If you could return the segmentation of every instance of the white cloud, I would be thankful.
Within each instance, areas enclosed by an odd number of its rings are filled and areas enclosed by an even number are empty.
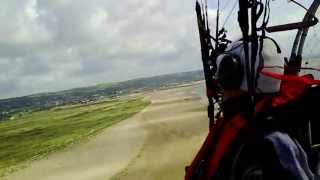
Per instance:
[[[39,14],[38,14],[36,6],[37,6],[37,0],[29,0],[27,4],[26,5],[25,12],[30,19],[35,19],[39,17]]]
[[[0,98],[18,96],[37,92],[61,90],[74,87],[92,85],[98,83],[124,80],[138,77],[192,70],[201,68],[199,44],[194,8],[194,0],[188,1],[124,0],[120,2],[100,0],[93,0],[89,1],[83,0],[28,0],[24,1],[18,0],[2,0],[0,4],[0,71]]]
[[[195,0],[160,1],[156,0],[124,0],[120,1],[92,0],[24,0],[1,0],[0,8],[0,98],[23,95],[37,92],[61,90],[74,87],[92,85],[98,83],[124,80],[143,76],[147,76],[198,69],[202,67],[200,57],[200,49],[194,7]],[[226,26],[232,39],[239,38],[239,30],[236,18],[236,11],[234,11]],[[209,4],[209,14],[211,27],[215,25],[215,5]],[[282,16],[281,21],[292,17],[293,9]],[[290,38],[285,35],[278,35],[284,45]],[[274,8],[273,14],[275,19],[279,19],[276,15],[282,13],[281,9]],[[222,21],[227,17],[228,9],[221,12]]]

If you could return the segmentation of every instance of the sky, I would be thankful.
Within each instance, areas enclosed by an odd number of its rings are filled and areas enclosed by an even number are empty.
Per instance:
[[[4,98],[20,96],[42,92],[49,92],[110,82],[121,81],[141,77],[202,69],[200,50],[194,7],[195,0],[125,0],[119,1],[103,0],[0,0],[0,98]],[[276,0],[273,10],[272,23],[280,23],[302,19],[302,11],[293,5],[287,4],[287,0]],[[228,35],[233,39],[240,38],[235,9],[225,25],[229,31]],[[221,15],[223,21],[233,7],[235,0],[221,0],[222,11]],[[215,0],[209,0],[209,8],[210,24],[213,28],[217,5]],[[285,46],[292,40],[292,35],[282,34],[277,34],[276,36]],[[282,5],[289,7],[284,14]]]

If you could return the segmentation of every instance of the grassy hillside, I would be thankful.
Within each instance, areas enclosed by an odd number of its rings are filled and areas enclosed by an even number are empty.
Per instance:
[[[16,114],[12,120],[0,122],[0,177],[31,160],[40,158],[52,152],[72,144],[84,138],[95,134],[101,130],[113,124],[129,117],[138,112],[150,103],[140,98],[127,99],[97,102],[92,104],[80,105],[62,106],[48,110],[21,114]]]
[[[0,100],[0,119],[6,119],[10,118],[12,114],[18,112],[34,110],[44,110],[52,107],[70,104],[83,103],[95,101],[107,97],[115,97],[119,95],[122,95],[145,90],[152,90],[161,88],[165,88],[179,84],[192,82],[195,81],[203,80],[203,71],[193,71],[191,72],[187,72],[165,75],[146,78],[141,78],[122,82],[114,83],[101,84],[94,86],[74,89],[51,93],[44,93],[21,97]]]

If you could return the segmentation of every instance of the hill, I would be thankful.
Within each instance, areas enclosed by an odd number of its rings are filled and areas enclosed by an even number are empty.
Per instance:
[[[78,88],[62,91],[50,93],[43,93],[20,97],[5,99],[0,100],[0,119],[8,119],[13,114],[18,112],[42,110],[62,105],[93,102],[106,97],[112,98],[117,96],[122,95],[149,90],[153,90],[162,88],[166,88],[180,84],[187,83],[195,81],[203,80],[203,72],[200,70],[196,71],[186,72],[164,75],[144,78],[135,79],[122,82],[113,83],[99,84],[94,86]]]

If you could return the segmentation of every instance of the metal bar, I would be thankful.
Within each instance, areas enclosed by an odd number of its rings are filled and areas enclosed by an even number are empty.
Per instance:
[[[299,72],[299,68],[301,68],[302,57],[302,53],[306,37],[308,33],[309,27],[310,27],[318,23],[318,21],[316,17],[315,18],[315,14],[320,4],[320,0],[314,0],[305,15],[302,22],[305,22],[312,24],[312,25],[307,26],[299,28],[298,32],[297,32],[291,53],[288,66],[290,66],[290,68],[283,73],[288,74],[296,74],[296,76]],[[314,22],[310,23],[310,21]],[[293,69],[295,70],[290,70]]]
[[[306,28],[316,25],[319,22],[315,19],[313,19],[313,20],[305,22],[302,22],[292,23],[280,25],[268,27],[267,26],[266,31],[270,33],[282,31],[286,31],[290,30]]]
[[[206,15],[201,11],[201,7],[198,1],[196,3],[196,9],[198,25],[199,35],[200,39],[201,51],[203,67],[205,79],[207,93],[208,103],[208,108],[209,128],[213,127],[214,121],[214,106],[213,97],[208,96],[208,92],[212,92],[212,77],[213,75],[211,71],[209,61],[210,55],[210,51],[213,51],[212,47],[210,34],[209,27],[207,27],[206,22]]]

